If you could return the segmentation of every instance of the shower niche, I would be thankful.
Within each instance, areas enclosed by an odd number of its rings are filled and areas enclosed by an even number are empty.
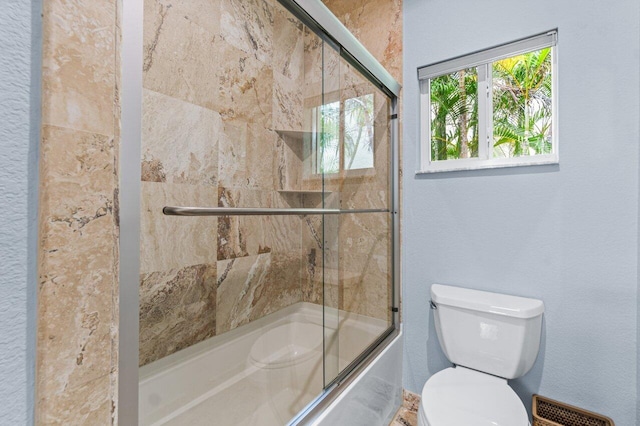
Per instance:
[[[268,425],[285,425],[330,390],[338,378],[345,376],[375,344],[394,329],[394,184],[392,119],[395,97],[313,21],[300,13],[296,2],[269,0],[189,0],[181,2],[144,0],[142,105],[139,316],[139,423],[153,425],[211,424]]]

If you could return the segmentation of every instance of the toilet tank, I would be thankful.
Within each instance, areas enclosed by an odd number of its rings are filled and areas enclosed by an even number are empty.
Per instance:
[[[447,358],[455,364],[508,379],[513,379],[525,375],[532,367],[539,351],[544,305],[540,300],[500,294],[438,284],[433,284],[431,288],[432,307],[434,311],[435,325],[440,344]]]

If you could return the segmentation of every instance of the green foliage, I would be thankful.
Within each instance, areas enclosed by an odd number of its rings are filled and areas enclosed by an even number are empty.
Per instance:
[[[357,167],[354,163],[359,153],[363,150],[373,152],[374,110],[374,98],[373,94],[368,94],[363,96],[351,98],[345,101],[345,122],[344,141],[345,161],[344,168],[347,170]],[[365,157],[372,160],[374,156],[370,155]],[[371,163],[368,167],[374,167]]]
[[[318,158],[317,173],[336,173],[339,171],[340,151],[339,137],[340,121],[340,102],[334,102],[320,106],[320,135],[317,160]]]
[[[493,94],[493,119],[494,157],[510,157],[526,155],[546,154],[551,152],[552,107],[551,96],[552,91],[551,48],[541,50],[497,61],[492,64]],[[431,158],[437,160],[477,157],[478,149],[478,112],[477,73],[475,68],[437,77],[430,79],[431,118]]]
[[[342,146],[344,154],[344,162],[343,166],[345,170],[364,167],[373,167],[374,115],[374,94],[369,94],[348,99],[341,103],[337,101],[320,106],[320,130],[319,145],[317,149],[317,163],[316,172],[327,174],[338,173],[340,169],[341,130],[342,132]],[[368,151],[370,155],[362,155]]]
[[[510,157],[515,156],[546,154],[551,152],[552,104],[551,96],[552,90],[551,57],[549,48],[498,61],[493,66],[493,111],[494,155]]]
[[[432,158],[440,160],[456,158],[460,158],[463,150],[463,144],[465,140],[471,157],[477,156],[478,143],[477,72],[473,69],[441,76],[431,79],[430,84],[431,102]],[[464,90],[461,90],[461,80],[464,80]]]

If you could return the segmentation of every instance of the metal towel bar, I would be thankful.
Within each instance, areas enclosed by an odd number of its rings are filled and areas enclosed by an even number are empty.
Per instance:
[[[243,216],[286,215],[331,215],[342,214],[365,213],[389,213],[390,209],[357,209],[347,210],[333,209],[311,208],[237,208],[215,207],[206,208],[200,207],[166,206],[162,210],[165,215],[176,216]]]

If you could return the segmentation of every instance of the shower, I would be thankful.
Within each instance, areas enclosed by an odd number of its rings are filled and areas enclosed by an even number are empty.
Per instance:
[[[124,87],[138,83],[139,102],[138,145],[132,152],[127,190],[141,201],[130,231],[123,223],[123,242],[132,254],[121,265],[131,282],[137,266],[136,288],[121,289],[121,296],[138,303],[120,315],[138,323],[137,331],[130,331],[131,348],[121,348],[127,368],[138,369],[137,412],[140,425],[212,424],[278,425],[304,422],[384,341],[397,332],[397,96],[400,87],[319,0],[192,0],[184,2],[145,0],[140,16],[142,53],[131,63],[141,64],[137,80],[125,78]],[[138,352],[134,367],[132,347]]]

